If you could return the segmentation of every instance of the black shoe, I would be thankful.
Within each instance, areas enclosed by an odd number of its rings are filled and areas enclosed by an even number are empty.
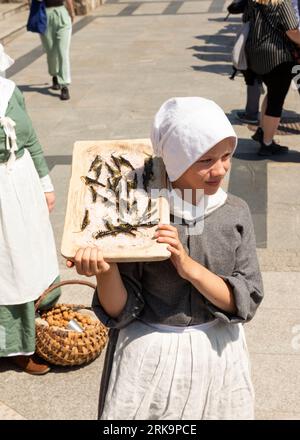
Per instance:
[[[257,125],[259,121],[257,117],[252,117],[254,116],[247,115],[245,111],[237,111],[235,115],[236,119],[244,123],[250,124]]]
[[[61,89],[61,94],[60,99],[63,100],[69,100],[70,98],[70,96],[69,91],[67,86],[63,86]]]
[[[263,129],[260,127],[258,127],[255,133],[251,136],[253,140],[258,142],[262,144],[263,142]]]
[[[258,155],[263,156],[267,156],[283,154],[287,154],[289,150],[288,147],[279,145],[273,141],[270,145],[267,145],[263,143],[261,143],[261,147],[258,152]]]
[[[52,89],[55,90],[60,90],[60,84],[59,86],[58,80],[56,76],[53,76],[52,79]]]

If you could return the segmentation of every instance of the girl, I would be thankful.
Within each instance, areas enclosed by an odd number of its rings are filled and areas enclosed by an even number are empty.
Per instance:
[[[156,237],[158,242],[167,244],[172,256],[168,260],[157,262],[110,264],[104,261],[100,250],[96,248],[79,249],[75,257],[77,273],[97,277],[97,290],[94,300],[94,310],[104,324],[111,328],[101,386],[100,403],[100,415],[102,419],[252,419],[254,415],[254,396],[250,377],[248,356],[242,323],[251,320],[262,299],[262,281],[257,259],[254,233],[248,206],[241,199],[225,193],[220,186],[230,166],[231,158],[237,143],[236,135],[224,112],[212,101],[196,97],[171,99],[164,103],[155,116],[152,133],[152,141],[155,154],[163,159],[170,182],[170,194],[173,225],[162,224],[157,227]]]
[[[48,172],[48,168],[40,145],[25,107],[23,95],[13,82],[0,76],[0,268],[0,357],[8,358],[21,369],[32,374],[45,374],[50,370],[49,366],[35,355],[35,319],[34,302],[46,288],[58,279],[58,264],[54,239],[48,213],[53,209],[55,201],[54,190]],[[5,53],[0,43],[0,73],[5,71],[13,62]],[[59,290],[55,290],[42,306],[54,304],[59,295]]]

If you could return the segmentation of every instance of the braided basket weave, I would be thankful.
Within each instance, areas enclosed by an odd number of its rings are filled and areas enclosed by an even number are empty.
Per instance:
[[[91,316],[87,316],[89,312],[84,313],[85,310],[91,310],[91,308],[86,306],[70,304],[58,304],[49,310],[41,313],[41,318],[36,318],[36,350],[37,354],[52,364],[64,366],[70,366],[79,365],[90,362],[99,356],[106,344],[108,332],[106,327],[99,321]],[[35,305],[36,312],[43,299],[53,290],[64,285],[77,284],[87,285],[95,290],[95,285],[86,281],[76,280],[69,280],[60,282],[51,286],[41,295]],[[66,329],[64,326],[68,319],[75,319],[83,328],[84,332],[78,332]],[[56,325],[59,321],[60,325]]]

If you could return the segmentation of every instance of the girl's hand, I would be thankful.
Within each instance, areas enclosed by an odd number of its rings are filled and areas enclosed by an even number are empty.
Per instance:
[[[44,193],[46,200],[46,201],[48,208],[49,213],[51,213],[54,208],[55,204],[55,193],[53,192],[46,192]]]
[[[167,249],[172,253],[170,258],[178,273],[182,278],[187,279],[188,275],[188,271],[191,259],[186,252],[183,247],[181,243],[179,238],[177,229],[173,226],[169,225],[165,225],[159,224],[157,230],[155,234],[159,243],[164,243],[168,244]]]
[[[74,258],[74,262],[67,259],[67,267],[72,267],[75,265],[76,271],[77,269],[78,274],[88,276],[86,277],[96,276],[106,272],[110,269],[110,265],[104,260],[101,252],[98,248],[94,247],[94,248],[89,247],[87,248],[82,248],[78,249]]]

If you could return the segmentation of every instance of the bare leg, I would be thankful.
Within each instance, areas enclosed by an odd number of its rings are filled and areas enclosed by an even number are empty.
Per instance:
[[[264,134],[263,140],[265,144],[270,144],[272,141],[278,127],[280,121],[280,117],[275,117],[264,115],[263,120],[263,124],[262,126]]]
[[[267,101],[268,95],[266,95],[263,101],[261,112],[261,116],[260,125],[263,130],[264,135],[263,138],[263,142],[266,144],[270,144],[272,141],[278,127],[280,121],[280,117],[274,117],[266,115],[265,114],[266,109],[267,105]]]
[[[260,127],[263,127],[263,120],[264,118],[267,105],[267,97],[268,95],[266,94],[263,100],[262,106],[261,108],[260,123]]]

